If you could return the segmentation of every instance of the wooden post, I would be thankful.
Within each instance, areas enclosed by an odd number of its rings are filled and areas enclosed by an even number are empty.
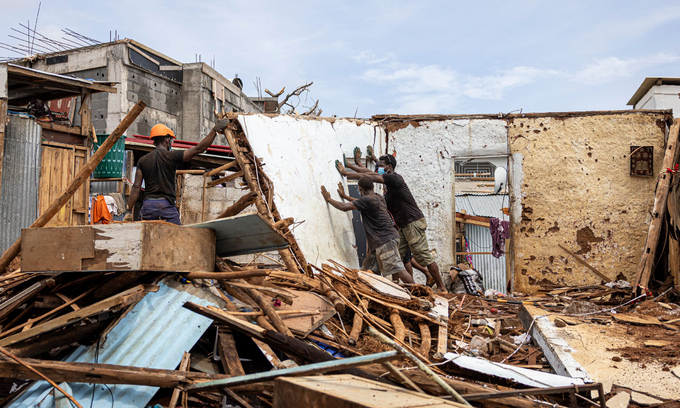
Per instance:
[[[252,191],[239,198],[236,202],[230,206],[221,214],[216,218],[219,219],[229,217],[239,214],[241,212],[250,205],[254,203],[256,195]]]
[[[190,356],[189,352],[185,351],[179,366],[179,371],[189,371]],[[180,397],[181,389],[179,388],[175,388],[172,394],[171,399],[168,405],[168,408],[175,408]]]
[[[96,167],[122,135],[144,109],[146,105],[143,101],[139,101],[123,119],[113,132],[80,170],[74,178],[69,186],[45,211],[36,221],[31,224],[30,228],[40,228],[47,224],[65,204],[69,201],[72,196],[89,177]],[[5,270],[12,260],[19,254],[21,246],[21,237],[19,237],[11,247],[5,252],[0,260],[0,271]]]
[[[647,288],[652,273],[663,220],[666,210],[668,193],[672,175],[666,172],[665,168],[673,168],[675,163],[677,163],[680,150],[678,149],[680,124],[679,120],[675,119],[670,129],[668,140],[663,161],[661,167],[661,172],[658,179],[652,213],[652,220],[650,224],[647,239],[643,253],[639,263],[636,278],[636,284]]]

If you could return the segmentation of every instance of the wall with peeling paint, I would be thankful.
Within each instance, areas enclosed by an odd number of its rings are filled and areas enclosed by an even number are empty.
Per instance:
[[[535,292],[541,284],[576,285],[596,284],[601,281],[595,274],[560,248],[559,243],[576,253],[594,267],[612,279],[619,277],[629,280],[633,278],[645,242],[656,183],[656,177],[630,177],[630,146],[654,146],[654,175],[659,173],[663,158],[666,127],[663,113],[635,113],[519,118],[509,119],[508,135],[511,153],[511,208],[514,226],[511,238],[515,251],[514,272],[515,290],[526,293]]]
[[[453,254],[454,223],[453,218],[455,193],[454,188],[454,158],[459,157],[503,156],[508,154],[506,121],[499,119],[456,119],[452,120],[393,123],[388,124],[388,152],[397,151],[397,165],[396,172],[402,175],[407,183],[428,224],[427,236],[429,245],[442,272],[449,270],[455,261]],[[424,275],[417,271],[413,271],[417,282],[424,283]]]
[[[350,212],[345,213],[332,207],[324,201],[320,191],[322,185],[326,187],[333,199],[341,201],[337,191],[338,182],[346,182],[335,168],[335,161],[342,159],[342,153],[349,153],[357,145],[365,151],[365,146],[375,144],[376,155],[384,152],[385,132],[374,122],[370,123],[348,119],[325,119],[288,116],[270,116],[258,114],[239,116],[239,121],[247,136],[255,155],[264,162],[264,170],[274,185],[274,200],[282,218],[292,217],[300,224],[292,228],[292,232],[308,262],[319,266],[331,259],[353,268],[359,267]]]

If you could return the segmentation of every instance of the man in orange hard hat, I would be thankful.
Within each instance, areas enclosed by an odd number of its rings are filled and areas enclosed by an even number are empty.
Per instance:
[[[175,204],[175,173],[181,163],[189,161],[197,155],[205,151],[213,142],[218,133],[223,133],[229,122],[227,118],[218,121],[208,135],[195,146],[183,151],[172,151],[171,147],[175,136],[173,131],[163,124],[156,124],[151,130],[150,136],[156,148],[151,152],[142,157],[138,162],[134,183],[132,187],[126,210],[131,212],[140,195],[142,179],[145,183],[145,194],[140,214],[142,220],[163,220],[174,224],[181,225],[180,216]],[[132,221],[132,214],[126,214],[125,219]]]

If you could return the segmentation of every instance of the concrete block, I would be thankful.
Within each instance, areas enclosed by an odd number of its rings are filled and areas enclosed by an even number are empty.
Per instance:
[[[631,395],[626,392],[621,392],[616,395],[606,402],[606,408],[624,408],[628,407],[630,401]]]
[[[663,401],[657,399],[638,392],[633,391],[631,395],[631,400],[636,404],[643,406],[652,406],[661,404]]]
[[[202,203],[200,199],[186,199],[188,200],[182,202],[183,210],[186,212],[188,212],[200,214],[202,211]]]
[[[224,201],[210,201],[209,204],[209,209],[210,213],[214,213],[219,214],[223,212],[227,207]]]

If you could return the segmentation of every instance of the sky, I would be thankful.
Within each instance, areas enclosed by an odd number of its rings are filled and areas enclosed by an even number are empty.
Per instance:
[[[300,113],[317,99],[324,115],[367,118],[375,114],[460,114],[631,109],[626,104],[646,76],[680,77],[680,2],[635,1],[395,1],[220,1],[204,0],[182,1],[47,1],[42,2],[37,28],[39,33],[60,41],[66,28],[105,43],[115,29],[120,37],[133,39],[182,62],[195,62],[197,53],[205,63],[215,59],[215,69],[229,79],[236,74],[243,80],[245,94],[257,97],[256,81],[275,93],[285,86],[288,91],[313,80],[310,92],[298,102]],[[39,1],[0,0],[0,43],[19,44],[10,28],[21,29],[20,24],[34,23]],[[0,49],[0,57],[23,56]]]

